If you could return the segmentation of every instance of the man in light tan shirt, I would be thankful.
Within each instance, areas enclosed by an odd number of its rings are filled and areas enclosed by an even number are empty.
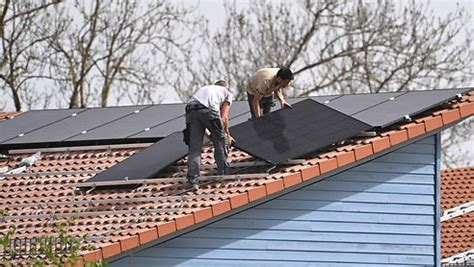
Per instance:
[[[247,89],[248,102],[250,107],[252,118],[257,118],[270,112],[273,105],[274,107],[273,97],[275,94],[278,99],[282,108],[290,107],[292,106],[285,101],[282,91],[283,88],[287,87],[290,81],[294,79],[294,75],[290,69],[286,67],[280,68],[263,68],[254,73],[251,77],[248,84]]]

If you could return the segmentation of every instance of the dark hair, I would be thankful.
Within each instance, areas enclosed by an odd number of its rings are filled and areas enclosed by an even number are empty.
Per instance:
[[[293,80],[294,78],[293,72],[287,67],[281,67],[277,73],[276,76],[283,80]]]
[[[229,88],[229,85],[227,81],[225,80],[218,80],[213,84],[216,85],[222,86],[228,88]]]

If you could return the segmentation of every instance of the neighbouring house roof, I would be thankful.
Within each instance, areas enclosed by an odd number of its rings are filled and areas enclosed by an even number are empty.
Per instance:
[[[442,196],[441,205],[446,218],[442,223],[442,258],[448,258],[468,251],[474,249],[474,167],[466,167],[462,168],[444,170],[442,173]]]
[[[175,166],[168,167],[160,176],[161,179],[154,179],[138,188],[125,190],[115,189],[95,190],[85,193],[75,188],[78,183],[84,182],[95,174],[112,166],[138,152],[144,145],[107,146],[43,150],[41,159],[22,173],[7,175],[0,179],[1,193],[0,206],[6,213],[1,219],[0,233],[4,233],[11,227],[16,227],[15,238],[31,238],[53,234],[52,222],[75,216],[75,225],[70,228],[69,233],[77,235],[89,234],[87,243],[95,249],[81,252],[81,262],[93,261],[109,258],[156,240],[165,239],[174,233],[182,232],[197,224],[202,224],[215,218],[229,214],[245,205],[270,197],[308,181],[313,181],[338,172],[395,148],[412,142],[424,136],[436,133],[474,114],[474,92],[472,89],[467,96],[439,106],[413,118],[412,122],[398,123],[379,132],[373,137],[355,137],[340,146],[327,151],[310,155],[297,164],[276,169],[272,174],[268,174],[265,166],[253,166],[241,171],[240,179],[228,179],[210,182],[193,191],[184,178],[185,174],[186,158],[179,160]],[[0,158],[0,168],[7,166],[12,168],[18,165],[23,157],[32,155],[36,150],[15,150],[8,154],[8,158]],[[212,147],[206,146],[203,150],[203,164],[202,169],[203,179],[217,171],[213,163]],[[229,156],[232,163],[255,162],[254,157],[237,149],[231,149]]]

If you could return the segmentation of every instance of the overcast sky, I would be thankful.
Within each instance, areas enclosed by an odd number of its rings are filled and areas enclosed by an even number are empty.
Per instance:
[[[225,17],[223,5],[224,2],[233,3],[234,0],[180,0],[186,5],[198,3],[198,8],[202,15],[203,15],[208,19],[211,26],[219,28],[223,26],[224,19]],[[474,30],[474,18],[472,15],[474,12],[474,0],[415,0],[426,3],[429,3],[434,12],[435,15],[440,16],[445,16],[451,12],[455,11],[456,7],[458,4],[466,9],[471,15],[471,29]],[[257,0],[235,0],[236,3],[238,7],[248,7]],[[274,0],[271,2],[297,2],[294,0]],[[404,3],[412,0],[392,0],[398,3]],[[366,1],[370,1],[374,2],[376,0],[363,0]]]

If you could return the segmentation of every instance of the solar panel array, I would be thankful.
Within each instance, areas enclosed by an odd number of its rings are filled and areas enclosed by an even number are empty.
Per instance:
[[[24,146],[39,146],[81,144],[81,143],[90,144],[124,143],[144,140],[151,141],[156,141],[174,132],[182,130],[184,126],[184,104],[166,104],[160,105],[78,109],[29,111],[12,119],[0,122],[0,148],[12,148]],[[411,115],[419,113],[450,99],[454,98],[457,94],[468,92],[469,88],[458,89],[370,94],[310,97],[314,100],[327,106],[359,120],[374,127],[384,127],[403,119],[405,115]],[[230,110],[230,122],[231,126],[247,121],[250,116],[248,110],[248,105],[246,101],[235,101]],[[306,98],[289,99],[291,103],[297,103]]]

